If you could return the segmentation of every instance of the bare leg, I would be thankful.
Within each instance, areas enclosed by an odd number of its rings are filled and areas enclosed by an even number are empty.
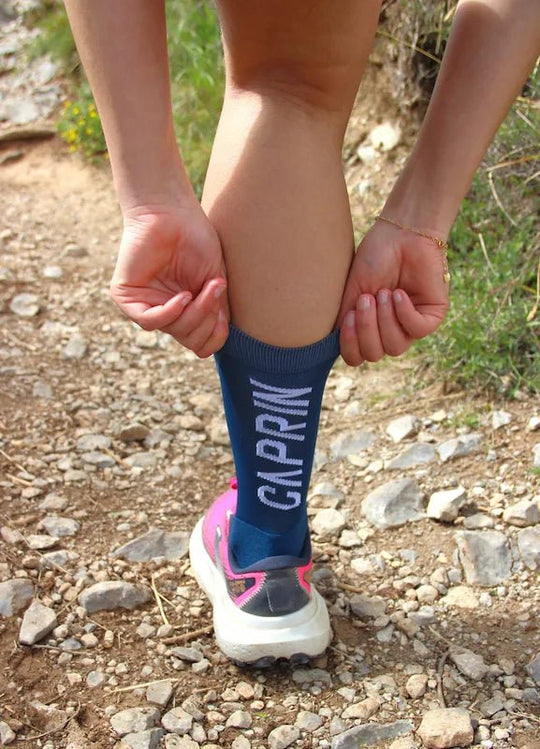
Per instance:
[[[372,45],[381,0],[294,0],[218,0],[226,58],[227,84],[224,105],[205,186],[203,205],[220,236],[227,265],[232,322],[254,338],[279,346],[303,346],[322,338],[334,328],[353,251],[353,233],[341,162],[343,136],[359,82]]]

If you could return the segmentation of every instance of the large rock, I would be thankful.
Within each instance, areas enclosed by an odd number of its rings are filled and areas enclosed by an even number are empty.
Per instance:
[[[284,724],[284,725],[279,726],[271,731],[268,736],[268,745],[269,749],[286,749],[300,737],[300,730],[297,726]]]
[[[115,713],[110,719],[111,726],[116,733],[121,736],[131,733],[143,731],[151,729],[158,725],[160,720],[160,713],[157,708],[147,707],[141,708],[129,708]]]
[[[107,449],[111,446],[112,441],[108,436],[100,434],[89,434],[81,436],[77,441],[76,446],[80,452],[89,452]]]
[[[479,607],[479,601],[472,588],[465,586],[459,585],[449,589],[447,595],[441,599],[441,603],[448,607],[454,607],[466,609],[474,609]]]
[[[431,710],[424,714],[418,733],[427,749],[445,749],[455,747],[465,747],[473,743],[474,733],[470,716],[467,710],[460,708],[443,708]]]
[[[122,558],[137,562],[149,561],[154,558],[159,557],[164,557],[170,561],[178,560],[186,554],[189,544],[189,534],[185,532],[170,532],[162,530],[153,530],[121,546],[113,552],[113,556]]]
[[[451,439],[442,443],[437,447],[437,451],[442,462],[444,462],[471,454],[477,450],[481,442],[481,435],[476,433],[472,433]]]
[[[410,521],[422,519],[423,494],[415,482],[409,479],[403,479],[397,481],[389,482],[379,487],[369,494],[362,504],[362,511],[370,523],[381,529],[398,526]]]
[[[380,724],[372,723],[356,726],[335,737],[332,742],[331,749],[357,749],[362,746],[367,746],[376,745],[381,742],[411,733],[413,730],[413,725],[409,722],[402,719],[390,724]]]
[[[385,614],[387,606],[386,602],[382,597],[376,596],[372,597],[361,595],[354,595],[350,601],[351,610],[354,615],[363,618],[376,618]]]
[[[164,714],[161,720],[161,724],[167,731],[182,735],[186,733],[191,729],[193,722],[193,716],[181,707],[175,707]]]
[[[27,579],[12,579],[4,582],[0,583],[0,616],[6,617],[10,617],[27,607],[30,603],[34,594],[34,587],[31,581]]]
[[[504,510],[503,517],[504,521],[511,525],[522,527],[532,526],[538,523],[540,519],[540,513],[537,501],[523,500],[510,506]]]
[[[459,531],[455,536],[460,558],[465,574],[468,583],[489,586],[499,585],[511,575],[512,559],[507,537],[503,533],[496,531]]]
[[[439,491],[432,494],[430,498],[426,512],[429,517],[444,522],[452,522],[457,518],[460,509],[467,499],[467,494],[464,487],[460,486],[454,489]]]
[[[130,749],[158,749],[161,745],[161,740],[165,733],[164,729],[155,728],[144,731],[130,733],[123,736],[121,744],[122,747],[130,747]]]
[[[54,611],[38,601],[34,601],[26,611],[24,615],[19,635],[19,642],[28,645],[32,645],[42,639],[54,629],[57,625],[57,619]]]
[[[433,462],[436,457],[435,449],[430,443],[414,443],[404,451],[384,465],[387,470],[394,470],[411,468]]]
[[[53,515],[48,515],[42,520],[40,524],[47,532],[50,536],[62,537],[71,536],[76,534],[80,527],[79,523],[76,520]]]
[[[489,666],[485,662],[482,656],[466,649],[460,648],[451,648],[450,653],[450,658],[462,674],[473,681],[480,681],[485,677],[489,670]]]
[[[327,508],[319,511],[312,520],[312,527],[314,532],[319,536],[324,538],[335,537],[342,531],[346,524],[346,518],[339,510]]]
[[[522,560],[526,567],[533,570],[540,569],[540,528],[526,528],[518,533],[517,539],[518,549]]]
[[[115,610],[120,608],[131,609],[135,608],[148,602],[151,597],[150,591],[145,587],[121,581],[105,581],[94,584],[82,592],[79,596],[79,603],[85,609],[87,613],[92,613],[103,610]]]

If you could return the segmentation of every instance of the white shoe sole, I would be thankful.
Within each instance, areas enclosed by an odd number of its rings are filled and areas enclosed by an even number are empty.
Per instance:
[[[301,609],[291,614],[274,617],[258,616],[244,612],[235,605],[229,596],[224,578],[214,564],[202,543],[202,518],[197,524],[191,536],[189,550],[192,570],[199,584],[213,604],[213,621],[216,640],[223,653],[236,662],[245,664],[270,663],[277,659],[282,658],[300,661],[323,653],[331,641],[332,635],[326,604],[318,592],[312,587],[311,601]]]

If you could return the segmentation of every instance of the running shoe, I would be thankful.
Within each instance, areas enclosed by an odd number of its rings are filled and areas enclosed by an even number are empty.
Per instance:
[[[213,605],[213,619],[215,636],[220,649],[235,662],[242,665],[267,666],[282,658],[298,664],[324,652],[332,636],[326,604],[310,582],[312,567],[311,551],[308,539],[302,557],[283,556],[266,558],[248,568],[239,568],[229,550],[229,532],[231,520],[235,513],[237,500],[237,482],[232,478],[229,490],[216,499],[203,518],[197,524],[190,538],[190,557],[193,573]]]

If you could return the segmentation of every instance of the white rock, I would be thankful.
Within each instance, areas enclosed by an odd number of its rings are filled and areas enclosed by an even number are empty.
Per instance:
[[[191,729],[193,722],[193,716],[181,707],[175,707],[163,715],[161,722],[162,725],[165,730],[181,735],[186,733]]]
[[[312,732],[318,729],[323,723],[323,718],[317,714],[309,711],[301,710],[296,717],[295,725],[302,731]]]
[[[456,607],[466,609],[474,609],[479,607],[479,601],[472,588],[458,585],[449,589],[447,595],[442,598],[441,601],[445,606],[452,607]]]
[[[408,437],[413,436],[418,432],[421,422],[415,417],[411,415],[405,415],[390,422],[386,428],[386,432],[395,443],[399,442]]]
[[[492,411],[492,429],[496,430],[508,425],[512,419],[512,415],[508,412],[502,410]]]
[[[57,538],[75,535],[80,527],[79,523],[73,519],[50,515],[45,517],[40,524],[47,532],[49,535],[59,537]]]
[[[503,516],[504,521],[511,525],[522,527],[534,525],[538,523],[540,519],[540,513],[537,501],[523,500],[505,509]]]
[[[398,124],[394,124],[387,121],[375,127],[369,134],[369,138],[373,146],[381,151],[386,152],[393,150],[399,143],[401,139],[401,130]]]
[[[505,581],[511,575],[512,559],[506,536],[498,531],[461,531],[455,534],[455,538],[459,551],[459,555],[465,574],[468,583],[489,586],[497,585]]]
[[[142,586],[115,580],[116,581],[105,581],[94,584],[82,592],[79,596],[79,604],[89,613],[105,610],[115,610],[121,608],[132,609],[147,602],[151,597],[150,591],[146,588]]]
[[[340,459],[367,449],[373,444],[374,438],[373,432],[363,432],[360,431],[356,432],[343,434],[333,440],[330,446],[331,455],[334,460]]]
[[[284,725],[279,726],[271,731],[268,736],[268,749],[286,749],[300,737],[300,731],[298,727],[293,725],[284,724]]]
[[[533,451],[533,466],[536,467],[540,467],[540,443],[538,443],[534,446]]]
[[[328,508],[318,511],[312,521],[312,530],[318,535],[325,538],[338,536],[345,526],[346,524],[346,519],[340,511]]]
[[[428,681],[428,678],[426,674],[415,674],[410,676],[406,683],[405,688],[409,696],[413,699],[417,699],[421,697],[426,693]]]
[[[527,528],[519,532],[517,537],[519,554],[526,567],[533,570],[540,569],[540,528]]]
[[[379,487],[368,495],[362,504],[362,511],[370,523],[381,529],[398,526],[410,521],[422,519],[423,494],[415,482],[409,479],[404,479],[399,481],[389,482]]]
[[[26,611],[23,617],[22,623],[19,634],[19,642],[28,645],[32,645],[42,639],[54,629],[57,625],[56,613],[50,608],[44,605],[39,601],[34,601]]]
[[[16,738],[16,735],[7,722],[0,720],[0,746],[8,745],[14,742]]]
[[[115,713],[110,719],[111,726],[116,733],[121,736],[131,733],[148,730],[158,725],[160,718],[160,714],[158,708],[146,707],[140,708],[129,708]]]
[[[532,432],[540,429],[540,416],[532,416],[529,420],[527,424],[527,430]]]
[[[54,265],[48,265],[43,268],[42,273],[43,277],[46,278],[56,280],[61,278],[63,274],[61,267]]]
[[[426,749],[444,749],[454,747],[466,747],[473,743],[474,733],[470,715],[467,710],[460,708],[443,708],[431,710],[424,714],[422,721],[418,729],[418,733]]]
[[[68,342],[63,349],[61,354],[62,358],[73,360],[79,360],[83,359],[87,352],[88,348],[88,342],[80,335],[74,335]]]
[[[248,729],[252,726],[253,721],[252,717],[250,713],[244,710],[235,710],[229,717],[226,722],[226,727],[232,727],[240,729]]]
[[[386,470],[402,470],[428,464],[434,461],[436,457],[436,451],[432,444],[418,442],[411,444],[408,448],[385,464]]]
[[[451,439],[442,443],[437,447],[437,451],[442,462],[468,455],[476,451],[480,445],[482,439],[480,434],[475,433],[472,433]]]
[[[23,317],[32,317],[37,315],[41,308],[39,299],[35,294],[27,293],[22,293],[14,296],[9,305],[12,312],[18,316]]]
[[[452,522],[457,518],[460,509],[466,501],[467,495],[465,488],[461,486],[454,489],[439,491],[432,494],[429,501],[426,513],[431,518],[445,522]]]
[[[461,673],[473,681],[481,681],[489,671],[489,667],[484,661],[482,656],[469,650],[456,648],[450,650],[450,658]]]
[[[168,703],[174,691],[174,687],[172,682],[168,680],[158,681],[148,686],[146,690],[146,699],[148,703],[156,705],[159,707],[164,708]]]

